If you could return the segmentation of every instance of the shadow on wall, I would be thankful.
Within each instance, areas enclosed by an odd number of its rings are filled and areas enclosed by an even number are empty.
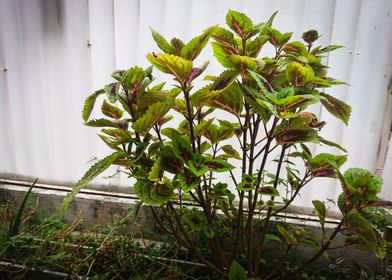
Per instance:
[[[41,6],[40,7],[41,11],[42,27],[43,34],[46,36],[60,36],[63,32],[63,24],[65,16],[65,0],[41,0],[40,2]]]

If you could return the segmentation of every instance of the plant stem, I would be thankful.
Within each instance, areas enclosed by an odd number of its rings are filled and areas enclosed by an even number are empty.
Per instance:
[[[263,230],[260,239],[258,247],[256,253],[254,268],[254,274],[253,276],[258,274],[259,266],[259,260],[261,257],[264,247],[266,234],[268,233],[269,227],[270,218],[272,217],[272,211],[273,207],[271,205],[268,209],[267,215],[264,224]],[[285,143],[282,147],[282,148],[275,177],[274,186],[273,184],[274,189],[276,189],[278,185],[280,173],[284,157],[286,149]],[[274,198],[274,197],[270,198],[273,202]]]
[[[328,240],[316,254],[304,264],[301,267],[294,271],[288,279],[288,280],[292,280],[295,279],[296,275],[306,267],[311,264],[323,255],[325,251],[327,251],[329,247],[338,233],[339,233],[342,226],[344,222],[345,216],[343,216],[340,222],[333,232],[330,236]]]
[[[169,203],[168,206],[173,213],[180,230],[186,241],[190,247],[191,251],[195,253],[196,257],[210,269],[222,275],[224,275],[223,271],[217,268],[214,264],[209,261],[201,254],[199,250],[192,242],[189,236],[189,235],[184,228],[181,221],[178,216],[176,211],[173,206],[172,203]]]

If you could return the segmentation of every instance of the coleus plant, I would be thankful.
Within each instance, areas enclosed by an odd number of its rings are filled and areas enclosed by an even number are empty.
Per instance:
[[[324,92],[326,88],[343,83],[326,75],[327,66],[323,65],[322,57],[341,46],[334,45],[323,47],[317,45],[318,32],[313,29],[302,34],[302,41],[291,41],[292,33],[282,33],[271,26],[276,13],[265,23],[255,24],[245,14],[230,10],[226,17],[227,28],[213,26],[186,43],[177,38],[168,41],[156,31],[151,29],[153,38],[161,51],[147,54],[147,59],[153,66],[145,69],[136,66],[126,70],[115,71],[112,75],[115,81],[86,98],[82,117],[87,126],[102,128],[99,136],[114,152],[92,166],[64,200],[62,208],[66,208],[78,191],[111,165],[123,166],[128,176],[137,180],[132,189],[144,205],[150,206],[155,218],[160,210],[157,222],[163,230],[175,237],[178,243],[189,249],[211,270],[233,279],[262,278],[261,266],[266,263],[265,249],[268,242],[284,243],[288,251],[300,244],[309,244],[315,251],[314,256],[303,265],[308,265],[332,249],[352,246],[368,251],[381,258],[386,254],[386,242],[366,214],[366,208],[385,206],[390,204],[377,198],[382,182],[381,178],[364,169],[354,168],[343,173],[339,170],[348,156],[325,153],[313,155],[308,145],[326,145],[347,153],[341,146],[321,137],[320,132],[325,124],[307,110],[310,105],[319,103],[334,116],[347,124],[352,109],[346,103]],[[342,215],[341,221],[330,235],[324,228],[327,209],[323,201],[313,201],[322,229],[321,235],[317,236],[295,226],[284,223],[271,223],[276,215],[286,210],[308,183],[320,177],[328,177],[340,180],[343,191],[338,200],[338,205]],[[197,90],[193,82],[202,75],[209,63],[197,64],[196,59],[210,40],[215,58],[226,70],[216,76],[206,76],[207,85]],[[167,74],[173,78],[173,85],[167,87],[165,83],[154,83],[152,68]],[[101,109],[106,118],[89,119],[96,100],[99,95],[105,96]],[[194,238],[199,234],[208,239],[209,252],[201,251]],[[275,52],[272,57],[261,57],[260,53],[268,43]],[[333,246],[337,233],[348,235],[346,243]],[[216,173],[223,173],[232,180],[231,185],[220,181]],[[175,111],[180,124],[174,126],[169,122],[173,117],[169,114]],[[218,110],[225,112],[233,118],[219,119]],[[296,168],[302,161],[304,168]],[[282,187],[287,193],[281,196]],[[226,222],[222,225],[223,215]]]

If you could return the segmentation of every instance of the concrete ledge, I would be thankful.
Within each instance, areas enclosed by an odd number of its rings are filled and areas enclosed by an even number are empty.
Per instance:
[[[108,224],[119,220],[127,215],[131,207],[137,204],[139,200],[134,194],[114,193],[88,189],[84,189],[75,197],[68,210],[64,213],[65,219],[71,222],[75,220],[78,215],[82,215],[83,219],[83,227],[87,227],[94,224]],[[64,197],[71,189],[67,187],[39,184],[33,190],[34,195],[39,199],[39,207],[51,213],[56,213]],[[147,206],[140,211],[137,227],[134,223],[130,223],[126,230],[127,233],[137,233],[142,229],[144,238],[159,241],[164,240],[164,235],[155,221]],[[275,219],[276,222],[283,221],[289,223],[303,226],[307,230],[319,234],[321,231],[317,216],[311,215],[297,214],[289,213],[285,215],[281,215]],[[334,250],[333,255],[344,256],[347,263],[354,262],[359,262],[376,267],[380,267],[381,261],[367,253],[356,249]],[[18,184],[12,184],[8,181],[0,185],[0,199],[17,199],[23,196],[30,186],[30,182],[18,182]],[[336,226],[339,220],[328,218],[325,225],[328,235]],[[313,250],[304,246],[301,250],[301,255],[306,257],[314,254]],[[345,236],[337,235],[337,242],[343,242]]]

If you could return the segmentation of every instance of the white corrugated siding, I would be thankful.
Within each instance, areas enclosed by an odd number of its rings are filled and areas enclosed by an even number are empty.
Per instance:
[[[109,150],[96,136],[93,129],[84,127],[80,115],[84,99],[88,94],[108,83],[110,74],[113,70],[138,65],[147,66],[146,53],[157,49],[150,35],[149,25],[168,37],[174,36],[188,40],[197,35],[208,26],[219,24],[224,25],[227,9],[243,11],[255,21],[265,21],[274,11],[279,10],[274,25],[283,32],[294,31],[294,37],[299,39],[303,31],[313,28],[323,35],[320,40],[320,44],[338,44],[346,46],[327,57],[331,76],[343,80],[352,85],[336,87],[326,91],[352,104],[353,110],[350,123],[347,128],[323,110],[319,113],[328,124],[322,133],[325,138],[339,142],[349,150],[350,156],[345,167],[360,166],[376,171],[379,146],[388,94],[387,88],[392,72],[392,1],[388,0],[329,0],[264,1],[154,0],[0,0],[0,70],[0,120],[0,173],[35,177],[60,183],[71,183],[79,179],[88,168],[90,160],[103,157]],[[307,206],[313,198],[336,197],[340,190],[338,185],[329,180],[320,180],[316,183],[306,188],[297,204]],[[391,178],[392,167],[389,162],[389,170],[384,170],[386,181],[384,195],[392,199]],[[100,178],[96,182],[113,185],[118,184],[127,185],[126,178],[119,175],[109,180]],[[212,60],[210,48],[198,61]],[[221,69],[213,62],[209,68],[210,73]]]

